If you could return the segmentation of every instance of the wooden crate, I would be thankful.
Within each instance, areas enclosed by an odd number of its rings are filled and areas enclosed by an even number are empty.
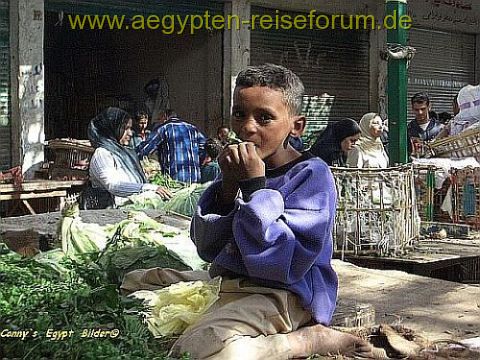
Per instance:
[[[427,157],[455,157],[460,158],[473,156],[474,157],[480,155],[480,127],[475,127],[475,128],[461,132],[460,134],[437,140],[426,144],[428,148],[427,153]]]
[[[49,178],[55,180],[82,180],[88,178],[88,167],[80,168],[77,166],[80,162],[89,163],[95,150],[91,145],[89,141],[70,139],[56,139],[48,142],[48,148],[53,157],[53,162],[49,168]]]

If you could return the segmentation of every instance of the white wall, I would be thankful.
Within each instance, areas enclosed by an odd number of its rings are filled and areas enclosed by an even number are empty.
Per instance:
[[[12,45],[12,61],[12,75],[16,78],[12,85],[16,87],[12,92],[12,96],[17,96],[12,101],[12,111],[13,121],[17,123],[13,130],[20,129],[20,135],[19,144],[20,148],[17,155],[23,165],[22,169],[27,178],[33,176],[33,171],[38,169],[44,158],[44,77],[43,56],[44,0],[18,0],[11,3],[13,9],[11,13],[19,17],[12,22],[13,31],[19,36],[15,39],[17,43]]]

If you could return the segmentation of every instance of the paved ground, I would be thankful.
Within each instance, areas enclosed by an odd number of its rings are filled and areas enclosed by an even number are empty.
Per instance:
[[[411,328],[433,340],[442,339],[460,339],[480,336],[480,285],[468,285],[413,275],[397,271],[376,270],[361,268],[339,260],[334,260],[334,266],[339,276],[340,286],[339,299],[343,301],[373,304],[376,312],[376,323],[400,323]],[[59,212],[39,215],[0,219],[0,230],[15,230],[32,228],[38,232],[55,234],[57,223],[60,217]],[[115,223],[127,217],[127,212],[118,210],[83,211],[81,215],[84,222],[96,222],[100,224]],[[166,223],[181,228],[188,228],[188,221],[169,217],[162,217]],[[151,210],[148,214],[153,217],[157,217],[161,213]]]

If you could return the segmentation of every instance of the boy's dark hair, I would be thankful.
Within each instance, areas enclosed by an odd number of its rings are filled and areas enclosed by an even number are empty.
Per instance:
[[[209,138],[206,142],[205,147],[206,154],[213,160],[216,160],[223,149],[222,145],[220,141],[216,139]]]
[[[226,129],[230,131],[230,128],[226,125],[221,125],[223,126],[219,126],[217,129],[217,134],[219,133],[221,129]]]
[[[146,118],[148,119],[149,117],[147,112],[142,110],[140,110],[135,113],[135,119],[137,123],[141,118]]]
[[[414,103],[426,103],[428,107],[429,103],[430,105],[430,100],[428,94],[424,92],[421,92],[414,94],[411,99],[411,101],[412,107]]]
[[[265,86],[275,90],[281,90],[290,114],[295,115],[300,115],[302,108],[302,103],[304,92],[304,85],[298,76],[293,72],[285,67],[273,64],[266,64],[258,66],[251,66],[239,73],[236,82],[236,87],[242,87]]]

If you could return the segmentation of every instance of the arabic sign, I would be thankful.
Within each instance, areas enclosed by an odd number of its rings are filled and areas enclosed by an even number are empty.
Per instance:
[[[425,0],[425,2],[430,3],[438,7],[443,6],[450,6],[458,9],[467,10],[472,10],[472,2],[460,0]]]
[[[414,26],[425,26],[442,29],[459,31],[463,32],[478,33],[480,28],[480,2],[476,3],[471,0],[424,0],[422,1],[410,1],[408,4],[408,11],[412,19]]]
[[[472,2],[468,2],[460,0],[424,0],[428,3],[429,2],[438,7],[443,6],[448,6],[464,10],[472,10]]]

